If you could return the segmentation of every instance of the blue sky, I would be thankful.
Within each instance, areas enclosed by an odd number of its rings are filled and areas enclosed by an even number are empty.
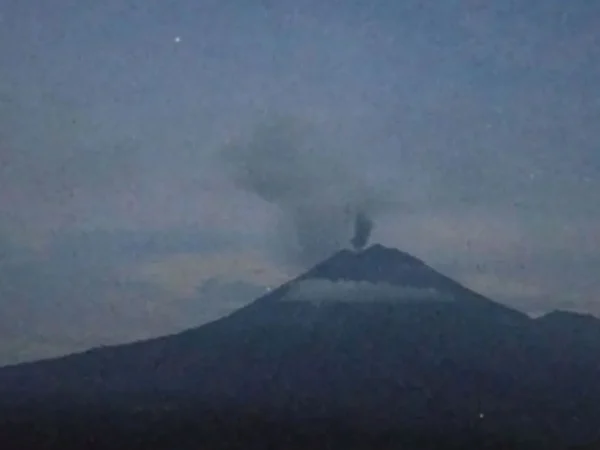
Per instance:
[[[209,320],[245,302],[262,289],[302,270],[309,262],[288,256],[294,247],[282,246],[290,211],[237,186],[221,154],[233,145],[247,146],[254,131],[281,115],[307,125],[303,157],[307,186],[323,185],[322,157],[351,176],[325,176],[344,203],[349,192],[376,192],[392,204],[377,215],[373,239],[413,252],[437,268],[492,297],[533,313],[559,307],[599,313],[600,207],[596,194],[600,187],[600,1],[458,1],[436,2],[262,1],[27,1],[1,0],[0,5],[0,271],[3,281],[0,287],[0,363],[63,352],[105,342],[116,342],[169,332]],[[277,170],[295,172],[283,157],[269,162]],[[211,297],[201,293],[205,282],[211,281]],[[337,245],[327,236],[326,250]],[[305,148],[319,155],[311,160]]]

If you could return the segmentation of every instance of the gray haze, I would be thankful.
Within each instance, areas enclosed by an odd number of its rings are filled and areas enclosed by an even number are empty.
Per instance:
[[[235,0],[52,0],[0,0],[0,363],[63,353],[107,342],[121,342],[171,332],[211,320],[298,273],[331,250],[351,246],[357,216],[374,218],[370,241],[401,248],[485,295],[534,314],[560,307],[600,314],[600,125],[600,0],[423,1],[419,0],[362,2],[301,0],[254,2]],[[368,227],[360,227],[357,246],[366,242]]]

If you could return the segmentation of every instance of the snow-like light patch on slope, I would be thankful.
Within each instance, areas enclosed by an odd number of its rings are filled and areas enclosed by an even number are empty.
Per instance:
[[[330,302],[388,302],[401,303],[431,301],[435,302],[444,301],[453,301],[452,296],[440,292],[434,288],[421,288],[406,286],[398,286],[383,282],[375,283],[364,281],[357,281],[345,280],[335,281],[320,279],[313,279],[300,281],[293,284],[287,293],[282,297],[281,301],[299,301],[315,303]]]

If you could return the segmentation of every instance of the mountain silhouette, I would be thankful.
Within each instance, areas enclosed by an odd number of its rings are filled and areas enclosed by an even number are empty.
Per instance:
[[[84,404],[91,408],[106,405],[127,409],[181,408],[199,405],[206,409],[246,411],[298,420],[321,418],[339,418],[369,428],[383,429],[400,425],[416,429],[452,430],[474,428],[488,432],[542,436],[552,440],[585,441],[594,438],[600,418],[600,320],[559,311],[537,319],[493,301],[440,274],[419,259],[398,250],[375,245],[361,251],[342,250],[306,272],[220,320],[177,334],[125,345],[95,349],[79,354],[0,369],[0,398],[11,404],[59,400],[62,405]]]

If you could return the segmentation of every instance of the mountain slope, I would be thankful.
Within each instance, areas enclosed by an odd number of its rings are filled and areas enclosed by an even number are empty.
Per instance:
[[[60,398],[63,403],[85,401],[87,405],[116,404],[129,408],[161,404],[177,405],[192,404],[213,408],[232,408],[303,417],[344,417],[379,426],[399,423],[452,428],[474,424],[493,429],[544,433],[561,423],[561,433],[583,435],[600,416],[592,407],[600,402],[599,369],[593,362],[599,357],[577,340],[572,341],[573,364],[555,371],[558,359],[553,344],[558,337],[552,318],[532,320],[528,316],[487,299],[429,268],[425,263],[405,253],[375,245],[361,252],[341,251],[304,274],[228,316],[210,324],[175,335],[122,346],[98,349],[54,360],[32,363],[0,370],[0,392],[5,399],[21,402],[43,398]],[[582,396],[582,385],[591,397]]]

